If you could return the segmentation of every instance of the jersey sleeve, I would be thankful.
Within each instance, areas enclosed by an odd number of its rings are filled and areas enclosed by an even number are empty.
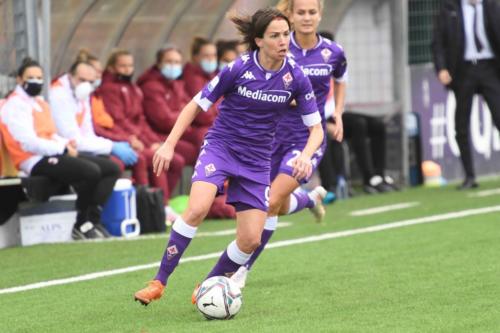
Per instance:
[[[237,78],[237,74],[239,66],[239,61],[237,60],[227,66],[204,87],[193,99],[205,112],[220,98],[230,91],[234,87],[234,83]]]
[[[343,50],[339,45],[338,50],[338,54],[336,58],[335,59],[334,67],[333,76],[336,82],[346,82],[348,77],[347,74],[347,61]]]
[[[297,77],[298,82],[297,83],[296,100],[298,109],[301,115],[303,123],[308,127],[321,123],[321,116],[318,110],[316,99],[315,95],[310,82],[303,72],[299,69],[296,73],[301,73]]]

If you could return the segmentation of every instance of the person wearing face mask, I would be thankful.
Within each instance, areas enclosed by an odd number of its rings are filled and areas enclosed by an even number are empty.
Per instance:
[[[79,52],[75,61],[78,62],[86,62],[93,67],[95,75],[93,85],[95,89],[91,95],[90,100],[90,106],[92,117],[92,121],[94,130],[97,135],[118,142],[128,142],[128,136],[115,132],[113,119],[106,110],[103,99],[97,88],[100,86],[102,77],[103,68],[98,58],[83,48]],[[132,179],[135,185],[149,185],[149,179],[147,162],[143,155],[137,154],[132,150],[133,154],[137,155],[136,162],[132,164],[128,163],[116,156],[112,156],[112,160],[119,165],[121,171],[123,172],[126,168],[130,168],[132,171]]]
[[[152,159],[155,151],[160,146],[161,138],[155,133],[146,120],[143,107],[143,95],[140,87],[132,82],[132,78],[134,70],[134,58],[128,50],[116,50],[110,56],[105,67],[101,85],[97,91],[102,97],[106,110],[114,121],[113,131],[121,137],[127,138],[127,140],[139,156],[139,160],[144,159],[148,173],[151,186],[162,189],[166,206],[171,193],[181,176],[185,161],[183,157],[176,153],[172,162],[172,167],[168,173],[162,173],[159,177],[155,177],[152,168]]]
[[[62,184],[71,185],[77,194],[76,207],[77,212],[76,221],[72,233],[73,239],[92,239],[104,237],[108,234],[100,222],[100,210],[95,208],[103,206],[112,191],[120,172],[117,166],[106,158],[82,154],[77,151],[78,142],[58,135],[56,125],[49,106],[40,95],[43,87],[43,70],[37,62],[27,57],[17,71],[17,86],[2,107],[0,127],[8,152],[16,167],[28,175],[47,177]],[[80,88],[77,96],[83,96],[88,89]]]
[[[53,82],[49,91],[50,103],[57,128],[59,134],[66,138],[75,141],[79,152],[95,155],[113,155],[120,159],[126,165],[133,165],[137,160],[137,155],[126,141],[119,142],[114,142],[108,139],[96,135],[93,127],[90,97],[94,89],[93,83],[96,78],[95,70],[88,62],[76,61],[71,67],[69,73],[63,75]]]
[[[182,109],[189,103],[190,99],[185,91],[184,81],[178,79],[182,73],[182,55],[179,49],[172,45],[168,45],[156,52],[156,63],[145,72],[138,80],[138,84],[142,89],[144,96],[144,109],[146,117],[152,128],[165,140],[170,133]],[[197,131],[195,127],[190,126],[183,135],[176,146],[176,152],[183,156],[187,164],[194,166],[203,139],[204,131]],[[235,218],[235,211],[233,207],[225,203],[226,195],[216,198],[213,205],[208,213],[208,217],[219,218]]]
[[[228,64],[234,61],[238,57],[238,53],[236,48],[240,41],[234,40],[219,40],[216,44],[217,48],[217,52],[218,68],[219,71],[223,70]]]
[[[194,97],[208,82],[216,76],[218,72],[217,69],[218,65],[217,60],[217,48],[212,42],[200,37],[195,37],[191,46],[191,61],[185,65],[183,75],[183,80],[185,83],[186,91],[189,97],[190,98]],[[192,127],[196,128],[200,135],[204,136],[213,122],[217,113],[217,105],[214,105],[208,112],[199,114],[192,124]]]
[[[143,107],[146,118],[152,129],[164,140],[170,132],[183,107],[188,103],[190,99],[185,91],[184,81],[178,79],[182,74],[182,56],[179,49],[171,45],[158,50],[156,54],[156,63],[148,69],[140,76],[137,82],[144,95]],[[196,135],[196,131],[191,126],[178,144],[176,152],[182,156],[187,164],[194,166],[203,136]]]

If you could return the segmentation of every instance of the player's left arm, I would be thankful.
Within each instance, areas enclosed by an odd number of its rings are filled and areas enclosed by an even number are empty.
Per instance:
[[[335,125],[333,133],[333,139],[339,142],[343,141],[343,127],[342,116],[344,109],[346,91],[347,77],[347,63],[344,52],[342,51],[337,58],[334,65],[334,70],[332,74],[333,77],[335,109],[333,116],[334,121]]]

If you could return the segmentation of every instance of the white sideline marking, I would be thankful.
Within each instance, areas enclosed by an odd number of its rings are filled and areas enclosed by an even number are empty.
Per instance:
[[[483,197],[495,195],[500,194],[500,189],[491,189],[489,190],[485,190],[472,193],[469,194],[468,197]]]
[[[495,212],[500,212],[500,205],[481,208],[428,216],[367,227],[317,235],[301,238],[274,242],[267,245],[266,248],[276,248],[325,240],[346,237],[359,234],[369,233],[414,225],[427,223],[431,223],[469,216],[492,213]],[[6,294],[48,287],[50,286],[61,285],[90,280],[110,276],[154,268],[159,267],[160,261],[148,264],[140,265],[105,271],[92,273],[73,277],[53,280],[8,288],[0,289],[0,294]],[[214,252],[208,254],[189,257],[181,259],[180,263],[210,259],[219,257],[222,252]]]
[[[140,240],[161,239],[165,239],[170,237],[170,233],[165,233],[163,234],[159,234],[145,235],[134,237],[115,237],[100,239],[94,239],[82,240],[75,242],[68,242],[64,244],[97,243],[105,242],[126,241],[136,241]],[[217,231],[205,232],[198,232],[194,238],[205,237],[211,237],[232,235],[236,234],[236,229],[234,228]],[[278,225],[279,228],[288,227],[293,224],[290,222],[279,222]]]
[[[353,211],[349,214],[352,216],[363,216],[377,214],[395,210],[404,209],[420,205],[420,202],[409,202],[405,203],[402,203],[390,205],[376,207],[360,210]]]

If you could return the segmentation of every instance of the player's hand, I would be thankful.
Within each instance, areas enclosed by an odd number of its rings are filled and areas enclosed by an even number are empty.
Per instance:
[[[168,170],[171,161],[172,161],[174,153],[174,148],[169,142],[164,142],[158,149],[155,153],[153,157],[153,170],[157,177],[162,173],[163,170]]]
[[[310,176],[312,172],[312,165],[310,157],[303,155],[305,154],[300,154],[299,157],[294,160],[293,167],[293,171],[292,176],[298,181],[299,181]]]
[[[342,142],[343,138],[343,128],[342,115],[335,113],[334,116],[335,122],[333,130],[333,133],[331,133],[332,138],[337,141],[340,142]]]
[[[446,86],[447,86],[452,82],[452,78],[448,70],[444,69],[443,69],[438,72],[438,78],[441,83]]]

